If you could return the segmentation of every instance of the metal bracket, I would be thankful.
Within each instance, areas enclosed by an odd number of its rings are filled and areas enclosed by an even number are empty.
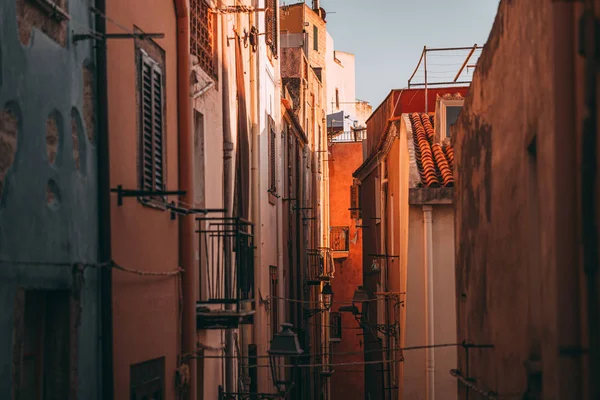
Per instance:
[[[120,33],[108,34],[109,33],[101,35],[95,34],[73,34],[72,40],[74,44],[80,41],[94,39],[98,40],[105,41],[109,39],[140,39],[144,40],[154,38],[160,39],[165,37],[165,33]]]
[[[117,193],[118,198],[117,202],[118,206],[123,206],[123,197],[134,197],[141,198],[151,196],[183,196],[188,192],[179,190],[177,191],[147,191],[143,190],[123,189],[123,185],[118,185],[117,188],[111,188],[110,191],[112,193]]]

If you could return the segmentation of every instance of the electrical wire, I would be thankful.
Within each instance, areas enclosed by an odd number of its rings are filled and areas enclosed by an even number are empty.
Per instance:
[[[447,343],[443,344],[425,345],[414,346],[410,346],[398,348],[390,348],[385,350],[394,351],[404,351],[421,350],[429,348],[457,347],[463,345],[463,343]],[[355,355],[361,354],[378,353],[382,351],[381,349],[375,349],[369,350],[347,352],[333,353],[332,356]],[[236,359],[245,358],[267,359],[271,357],[267,355],[258,355],[253,357],[245,356],[204,356],[204,358],[215,358],[217,359],[232,358]],[[319,357],[328,356],[331,354],[325,353],[308,353],[301,356],[302,357]]]
[[[101,263],[85,262],[72,261],[70,262],[57,262],[51,261],[49,262],[33,260],[14,260],[0,259],[0,264],[9,265],[47,266],[70,267],[80,265],[84,268],[113,268],[125,272],[143,276],[173,276],[178,275],[184,271],[181,267],[171,271],[146,271],[133,269],[122,266],[113,261]]]

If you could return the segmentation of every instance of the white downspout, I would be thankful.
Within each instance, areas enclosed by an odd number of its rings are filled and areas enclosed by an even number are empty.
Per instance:
[[[426,345],[428,346],[426,349],[426,400],[435,400],[435,349],[430,346],[434,345],[434,299],[433,276],[433,251],[432,228],[432,211],[433,207],[429,205],[423,205],[423,211],[424,245],[424,272],[426,291],[425,303],[426,313]]]

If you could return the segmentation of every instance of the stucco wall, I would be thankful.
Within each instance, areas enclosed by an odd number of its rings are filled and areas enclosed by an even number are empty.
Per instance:
[[[575,189],[570,178],[563,182],[556,180],[558,169],[571,167],[570,146],[555,148],[556,122],[562,110],[555,112],[554,83],[573,78],[567,75],[554,80],[552,65],[569,65],[566,58],[554,60],[553,4],[537,0],[529,3],[502,1],[490,37],[480,58],[470,91],[453,135],[455,146],[456,213],[458,341],[467,340],[476,344],[494,344],[494,350],[471,351],[469,375],[475,378],[478,386],[501,393],[524,393],[528,386],[528,374],[524,365],[525,361],[542,361],[544,399],[580,398],[574,386],[565,398],[558,389],[567,378],[559,379],[557,363],[558,329],[579,324],[574,312],[556,313],[557,305],[563,303],[563,295],[556,279],[556,265],[562,260],[571,269],[576,263],[576,244],[570,239],[577,236],[573,209],[564,209],[564,214],[557,218],[560,198],[574,206]],[[560,358],[566,372],[578,375],[577,358]],[[459,369],[465,374],[465,356],[459,352]],[[535,155],[529,150],[535,138]],[[461,389],[459,398],[465,398],[465,390]],[[573,124],[571,114],[567,126]],[[557,9],[557,16],[565,11]]]
[[[67,11],[78,24],[62,22],[63,38],[56,41],[28,23],[35,14],[28,14],[19,29],[17,14],[17,1],[0,2],[0,130],[0,307],[3,311],[0,318],[0,398],[12,398],[13,327],[15,323],[15,299],[18,289],[74,290],[70,262],[98,263],[97,155],[95,141],[95,107],[93,94],[95,79],[93,41],[85,41],[64,46],[72,37],[71,28],[78,34],[83,29],[95,29],[87,1],[69,0]],[[99,298],[98,269],[86,268],[81,293],[81,320],[77,330],[79,343],[74,347],[76,364],[73,371],[78,382],[75,387],[78,398],[95,399],[100,398]],[[26,43],[20,43],[20,31],[29,39]],[[18,261],[34,261],[29,266]],[[22,316],[23,309],[16,311]]]
[[[179,288],[176,277],[157,277],[139,276],[116,271],[113,276],[114,371],[116,400],[130,397],[130,368],[132,364],[165,356],[165,395],[168,400],[175,397],[173,374],[176,368],[179,337]],[[136,122],[138,107],[136,103],[136,90],[137,84],[135,47],[132,40],[108,40],[108,77],[110,152],[110,180],[113,187],[120,184],[125,188],[139,188],[139,128]],[[171,220],[169,212],[144,206],[134,198],[124,199],[124,205],[118,208],[116,196],[111,198],[112,253],[115,261],[129,268],[148,271],[172,271],[178,268],[178,221]],[[107,0],[107,14],[119,20],[121,24],[133,30],[134,25],[146,32],[162,32],[166,37],[155,41],[165,51],[165,64],[163,73],[166,107],[164,139],[165,144],[166,184],[168,190],[178,190],[177,122],[176,18],[173,3],[154,0],[142,7],[131,1]],[[119,28],[111,24],[106,24],[110,32],[122,32]]]
[[[335,296],[334,300],[342,302],[351,300],[357,286],[362,285],[362,229],[356,227],[357,221],[351,218],[350,190],[353,180],[352,173],[362,162],[362,148],[361,143],[336,143],[329,147],[330,195],[330,225],[336,227],[345,226],[349,227],[349,242],[350,246],[347,258],[336,261],[336,273],[332,285]],[[364,399],[364,381],[361,376],[364,372],[362,365],[352,365],[346,367],[342,366],[333,368],[337,371],[331,378],[331,400]],[[360,351],[360,330],[353,316],[348,313],[342,313],[342,341],[333,345],[333,356],[334,362],[361,362],[363,358],[361,353],[336,357],[336,353]],[[337,311],[342,304],[338,303],[333,306],[332,311]]]
[[[454,271],[454,213],[452,205],[434,205],[432,215],[432,225],[434,308],[434,336],[435,344],[448,343],[456,343],[456,325]],[[405,302],[406,312],[406,320],[405,324],[406,336],[405,347],[426,345],[426,320],[427,316],[426,301],[427,292],[425,280],[423,206],[411,205],[409,214],[408,265]],[[405,400],[424,399],[426,391],[426,350],[412,350],[404,352],[404,368],[403,395]],[[435,398],[446,400],[456,399],[457,393],[456,379],[449,374],[449,370],[456,368],[457,358],[457,347],[447,347],[434,349],[435,365]]]

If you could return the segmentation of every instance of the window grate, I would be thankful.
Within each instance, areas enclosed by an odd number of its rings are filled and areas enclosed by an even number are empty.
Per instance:
[[[142,50],[141,65],[141,82],[140,86],[141,94],[141,134],[142,138],[141,161],[141,189],[147,191],[159,191],[164,190],[165,183],[164,168],[164,139],[163,135],[164,125],[163,114],[164,100],[162,76],[162,71],[159,65],[144,52]]]
[[[277,190],[276,185],[276,135],[275,122],[269,117],[269,127],[270,131],[269,140],[269,191],[275,194]]]
[[[332,251],[340,251],[345,252],[349,251],[349,227],[330,227],[330,239],[331,241],[330,246]]]
[[[214,39],[214,18],[206,1],[204,0],[190,0],[191,19],[190,22],[191,27],[190,44],[190,53],[198,58],[199,66],[208,74],[214,78],[218,77],[214,59],[214,50],[215,46]]]
[[[277,0],[266,0],[265,23],[266,42],[271,51],[273,55],[277,55],[278,40],[277,19]]]

